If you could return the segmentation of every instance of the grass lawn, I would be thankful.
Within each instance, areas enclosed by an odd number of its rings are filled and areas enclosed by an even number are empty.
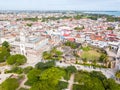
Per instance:
[[[81,55],[82,60],[83,59],[86,59],[88,61],[92,61],[99,60],[99,58],[101,55],[101,53],[100,53],[95,50],[91,50],[87,51],[83,51]]]

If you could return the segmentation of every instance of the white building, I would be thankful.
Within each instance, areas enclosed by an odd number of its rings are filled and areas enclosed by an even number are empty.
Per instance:
[[[32,59],[36,60],[39,60],[41,58],[42,52],[47,51],[45,50],[49,49],[48,44],[48,38],[43,37],[39,36],[40,37],[36,36],[28,36],[24,34],[26,33],[20,32],[20,35],[16,37],[6,38],[2,37],[4,38],[1,38],[1,40],[2,42],[7,41],[10,43],[11,49],[11,54],[20,54],[25,55],[28,59],[29,60],[34,60]]]

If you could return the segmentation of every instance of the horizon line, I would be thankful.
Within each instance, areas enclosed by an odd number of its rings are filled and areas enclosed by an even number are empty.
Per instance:
[[[39,10],[35,9],[37,10],[32,9],[34,10],[30,9],[32,10],[28,9],[22,9],[16,10],[13,9],[9,10],[0,10],[1,11],[112,11],[110,12],[114,11],[112,12],[119,11],[120,11],[120,10]]]

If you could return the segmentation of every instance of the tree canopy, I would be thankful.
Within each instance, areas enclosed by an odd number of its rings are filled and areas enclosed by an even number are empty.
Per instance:
[[[10,46],[8,42],[6,41],[5,40],[2,44],[2,47],[4,47],[8,48]]]
[[[13,64],[17,65],[21,65],[25,63],[26,63],[27,60],[25,56],[20,54],[15,54],[17,55],[12,55],[7,59],[7,63],[10,65],[14,65]]]
[[[49,61],[45,63],[41,62],[37,63],[35,66],[35,68],[43,70],[46,69],[50,68],[55,66],[55,61]]]
[[[6,59],[10,56],[10,52],[7,48],[3,47],[1,47],[2,49],[0,53],[0,62],[2,62],[6,61]]]
[[[83,90],[120,90],[120,85],[114,82],[116,81],[112,79],[107,79],[101,72],[97,72],[95,71],[88,73],[90,72],[80,71],[76,73],[75,76],[75,81],[79,83],[80,84],[75,84],[73,88],[73,90],[80,90],[78,89]]]
[[[50,68],[44,71],[43,72],[41,75],[40,80],[47,80],[49,84],[53,85],[57,85],[59,81],[65,74],[65,72],[55,67],[51,67],[53,68]]]
[[[75,66],[69,66],[65,69],[68,73],[72,74],[70,73],[76,73],[77,72],[77,68],[76,70]]]
[[[49,90],[57,90],[55,89],[58,84],[60,79],[65,75],[65,72],[62,70],[56,67],[52,67],[50,68],[45,70],[41,72],[40,70],[36,69],[31,70],[28,74],[28,80],[32,82],[33,83],[31,89],[29,90],[48,90],[49,87]]]
[[[55,48],[53,48],[50,52],[44,51],[46,52],[43,52],[42,56],[44,60],[61,60],[62,59],[62,55],[63,53]]]
[[[27,74],[28,79],[31,83],[35,83],[35,82],[39,81],[40,76],[41,72],[40,70],[36,69],[31,69],[33,70],[29,71],[28,76]]]
[[[76,49],[77,48],[77,44],[73,42],[68,41],[64,43],[66,44],[64,45],[71,47],[72,49]]]
[[[120,70],[116,72],[115,76],[118,78],[120,78]]]
[[[19,84],[17,79],[13,78],[9,78],[5,80],[0,86],[0,90],[16,90],[18,88]]]

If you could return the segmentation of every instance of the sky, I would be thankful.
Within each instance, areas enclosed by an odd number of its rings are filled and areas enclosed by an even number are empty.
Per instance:
[[[0,0],[0,10],[119,10],[120,12],[120,0]]]

